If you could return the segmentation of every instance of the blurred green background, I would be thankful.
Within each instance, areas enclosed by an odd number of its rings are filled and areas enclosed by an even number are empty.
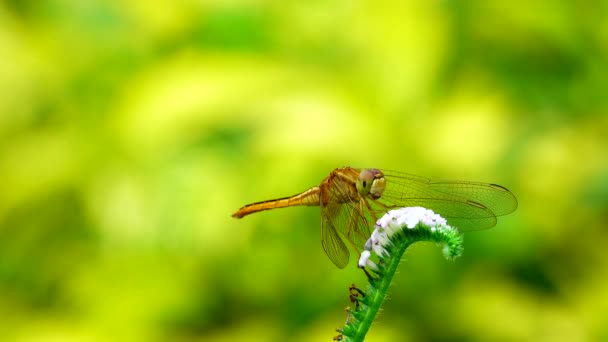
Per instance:
[[[319,208],[293,208],[261,213],[237,221],[229,215],[245,203],[291,195],[318,184],[333,168],[349,165],[397,170],[437,178],[488,181],[509,187],[519,198],[519,209],[490,230],[466,234],[464,256],[453,263],[445,261],[436,246],[420,244],[408,251],[383,312],[368,336],[368,341],[608,341],[608,114],[608,3],[604,1],[275,1],[148,1],[4,0],[0,8],[0,341],[292,341],[329,341],[344,322],[350,283],[365,287],[365,278],[352,261],[346,270],[337,270],[321,250]]]

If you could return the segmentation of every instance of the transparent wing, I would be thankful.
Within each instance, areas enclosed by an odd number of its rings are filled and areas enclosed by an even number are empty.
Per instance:
[[[343,268],[348,264],[349,258],[349,253],[348,249],[338,234],[334,225],[333,224],[333,219],[338,213],[340,205],[335,203],[328,203],[325,205],[321,204],[322,228],[321,226],[322,245],[325,252],[332,262],[339,268]]]
[[[321,198],[323,198],[326,203],[321,202],[322,228],[322,242],[324,250],[335,265],[341,268],[345,267],[348,262],[349,252],[341,237],[345,238],[358,250],[362,249],[370,235],[369,222],[372,214],[367,211],[367,207],[354,188],[349,188],[355,185],[349,184],[336,177],[329,182],[321,186],[322,190]]]
[[[493,227],[497,222],[496,217],[513,212],[517,207],[517,201],[514,195],[507,189],[499,185],[488,183],[460,181],[435,181],[428,178],[392,171],[383,171],[386,181],[386,188],[381,198],[377,201],[386,209],[409,206],[421,206],[431,209],[446,218],[448,222],[463,231],[477,230]]]
[[[338,204],[332,217],[332,222],[337,231],[345,237],[357,248],[362,248],[370,235],[370,222],[376,221],[371,219],[371,215],[368,211],[365,203],[365,199],[359,195],[354,184],[345,183],[340,178],[334,178],[328,185],[326,192],[328,195],[327,202]]]

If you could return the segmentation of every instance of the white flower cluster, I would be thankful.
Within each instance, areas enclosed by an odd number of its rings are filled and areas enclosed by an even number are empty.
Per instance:
[[[377,270],[377,265],[369,259],[371,255],[372,249],[378,256],[387,256],[388,254],[385,248],[390,242],[389,237],[398,232],[406,227],[409,229],[413,229],[419,224],[426,226],[433,232],[437,230],[453,229],[447,223],[446,219],[435,213],[432,210],[421,207],[406,207],[390,211],[377,221],[375,225],[375,229],[366,243],[359,259],[358,266],[361,268],[367,266],[374,270]]]

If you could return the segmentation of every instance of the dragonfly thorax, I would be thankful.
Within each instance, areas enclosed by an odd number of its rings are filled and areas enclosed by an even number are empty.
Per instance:
[[[384,175],[380,170],[376,169],[365,169],[360,172],[356,186],[357,190],[361,195],[370,197],[373,199],[377,199],[381,197],[386,185]]]

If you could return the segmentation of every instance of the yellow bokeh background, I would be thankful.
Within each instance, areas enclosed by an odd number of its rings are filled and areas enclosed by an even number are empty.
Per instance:
[[[365,278],[352,261],[344,271],[334,267],[321,249],[319,208],[293,208],[261,213],[237,221],[229,216],[246,203],[295,194],[319,183],[333,168],[346,166],[386,168],[435,178],[485,181],[505,185],[518,196],[519,210],[500,219],[496,228],[466,234],[464,255],[454,262],[445,261],[436,246],[420,244],[408,251],[383,310],[368,336],[368,341],[599,341],[608,339],[608,232],[608,4],[604,1],[579,2],[391,1],[150,1],[7,0],[0,4],[0,250],[0,341],[327,341],[337,334],[334,330],[345,323],[349,284],[365,285]]]

